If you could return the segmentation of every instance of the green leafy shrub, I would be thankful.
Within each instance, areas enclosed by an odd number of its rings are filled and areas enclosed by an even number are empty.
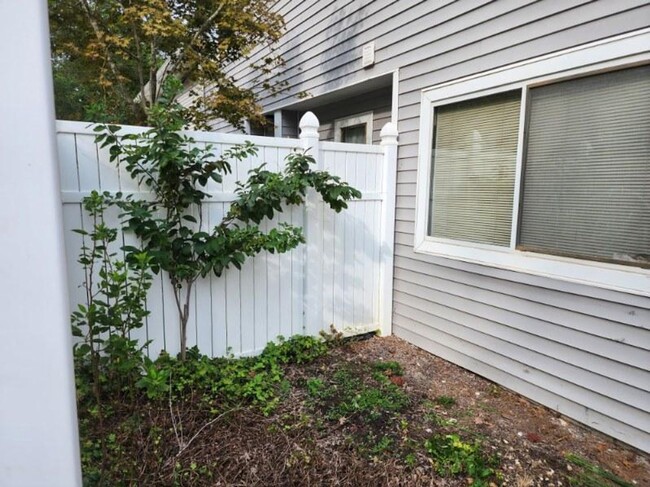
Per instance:
[[[310,362],[323,355],[328,351],[328,344],[323,340],[310,336],[298,335],[286,340],[281,336],[278,337],[278,344],[271,342],[268,344],[262,354],[263,357],[276,360],[281,363],[295,363],[300,364]]]
[[[120,235],[119,231],[106,225],[104,217],[105,211],[113,204],[114,198],[107,193],[101,194],[94,190],[83,202],[83,207],[90,217],[93,224],[89,230],[79,229],[74,231],[82,236],[84,241],[78,260],[83,269],[85,277],[84,286],[86,300],[71,314],[72,334],[80,340],[74,345],[74,353],[80,399],[92,391],[96,402],[100,404],[103,389],[113,392],[130,394],[140,372],[145,344],[140,344],[130,336],[132,332],[142,327],[148,312],[145,305],[147,292],[151,285],[150,257],[147,253],[134,249],[126,260],[120,259],[114,248]]]

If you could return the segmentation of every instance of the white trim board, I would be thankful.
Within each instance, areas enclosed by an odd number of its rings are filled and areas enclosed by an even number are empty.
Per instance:
[[[525,108],[528,88],[571,78],[650,63],[650,28],[539,57],[422,90],[421,97],[420,129],[415,216],[414,251],[469,262],[645,296],[650,296],[650,270],[639,268],[515,250],[523,153],[523,116],[521,120],[517,160],[511,241],[510,247],[500,247],[452,241],[427,236],[427,223],[429,219],[429,202],[431,167],[433,118],[435,106],[517,89],[522,89],[522,115]]]

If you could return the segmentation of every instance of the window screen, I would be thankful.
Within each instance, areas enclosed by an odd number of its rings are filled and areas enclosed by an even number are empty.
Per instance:
[[[519,244],[524,249],[590,259],[650,264],[650,66],[645,66],[568,81],[531,89],[527,150],[524,172]]]
[[[510,246],[514,185],[519,123],[521,91],[511,92],[443,106],[435,108],[432,164],[431,205],[429,228],[429,236],[456,240],[504,246]]]

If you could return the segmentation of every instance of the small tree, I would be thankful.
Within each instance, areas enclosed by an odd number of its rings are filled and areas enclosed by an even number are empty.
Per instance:
[[[128,197],[115,202],[123,211],[126,227],[138,236],[151,259],[154,272],[166,271],[172,284],[180,325],[181,359],[186,355],[186,330],[190,312],[190,300],[194,283],[211,272],[220,277],[230,265],[239,269],[246,259],[263,251],[283,253],[304,242],[303,229],[285,223],[265,233],[258,225],[265,219],[271,219],[287,205],[303,204],[308,187],[315,189],[332,209],[338,212],[347,207],[347,200],[361,197],[361,193],[328,172],[312,170],[313,158],[305,153],[295,152],[289,155],[283,172],[271,172],[263,165],[250,171],[247,181],[238,184],[236,191],[237,197],[220,223],[207,230],[201,217],[201,204],[209,195],[203,190],[210,180],[221,182],[223,174],[231,172],[231,160],[240,161],[256,153],[257,149],[250,143],[230,149],[219,157],[214,156],[210,147],[198,148],[193,139],[179,132],[184,126],[182,111],[177,104],[157,105],[150,111],[151,129],[141,134],[119,136],[119,126],[99,126],[97,140],[104,147],[109,146],[111,161],[120,159],[133,179],[149,188],[154,194],[153,200],[136,200]],[[129,253],[139,249],[125,248]]]

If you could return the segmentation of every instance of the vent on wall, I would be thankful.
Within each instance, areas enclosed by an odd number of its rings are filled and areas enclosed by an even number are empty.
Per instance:
[[[363,46],[362,53],[362,67],[366,68],[374,65],[375,61],[375,43],[371,42]]]

